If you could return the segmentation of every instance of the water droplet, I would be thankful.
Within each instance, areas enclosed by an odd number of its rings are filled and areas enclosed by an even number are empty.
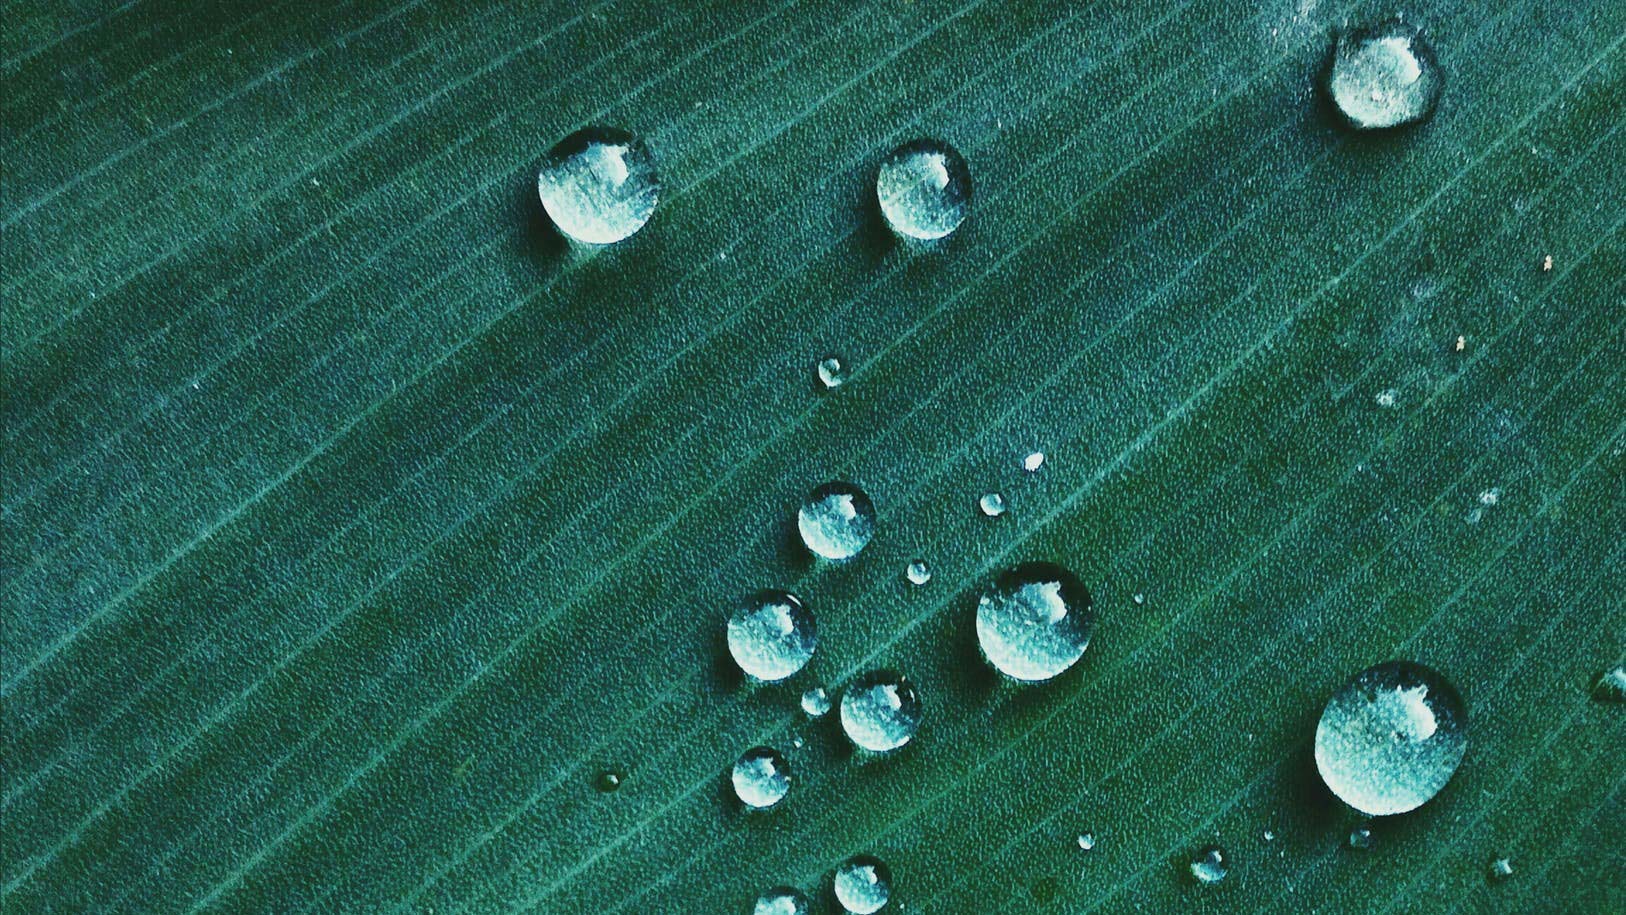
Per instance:
[[[833,878],[834,892],[837,900],[844,910],[855,915],[869,915],[880,910],[888,903],[891,891],[891,875],[888,866],[878,858],[867,855],[859,855],[845,861],[837,869]]]
[[[923,585],[929,582],[932,576],[930,568],[924,560],[916,559],[909,563],[906,569],[906,578],[912,585]]]
[[[1348,843],[1351,848],[1366,850],[1372,848],[1375,842],[1370,826],[1366,824],[1360,824],[1353,828],[1348,839]]]
[[[978,505],[983,514],[990,517],[997,517],[1003,514],[1007,509],[1006,501],[1002,495],[996,492],[990,492],[980,497]]]
[[[1146,598],[1144,594],[1138,592],[1133,595],[1132,600],[1135,605],[1139,606],[1145,604]]]
[[[790,887],[776,887],[765,892],[757,899],[752,915],[807,915],[809,908],[808,899],[800,892]]]
[[[1626,702],[1626,666],[1617,666],[1601,675],[1594,685],[1591,694],[1595,700],[1607,702]]]
[[[1375,398],[1377,405],[1384,408],[1391,408],[1396,405],[1398,398],[1398,392],[1393,389],[1386,389],[1378,394]]]
[[[1456,690],[1438,672],[1410,661],[1383,663],[1360,672],[1333,695],[1323,711],[1315,735],[1314,753],[1319,774],[1333,793],[1356,810],[1375,816],[1393,815],[1414,809],[1433,797],[1455,773],[1467,746],[1466,711]]]
[[[811,718],[818,718],[828,713],[832,704],[827,691],[821,687],[814,687],[804,692],[800,701],[801,707],[806,715]]]
[[[1025,562],[1000,573],[984,591],[977,606],[976,629],[983,654],[993,666],[1011,678],[1034,683],[1051,679],[1072,666],[1083,654],[1090,639],[1094,619],[1089,592],[1075,575],[1053,562]]]
[[[1194,879],[1203,884],[1217,884],[1225,878],[1228,872],[1228,865],[1224,851],[1216,846],[1209,846],[1200,850],[1192,857],[1189,867]]]
[[[914,239],[931,240],[945,237],[961,224],[968,214],[972,189],[969,169],[963,157],[948,144],[929,139],[919,139],[900,146],[880,165],[876,181],[876,193],[884,218],[895,232]]]
[[[858,747],[874,752],[887,752],[906,745],[917,731],[923,715],[923,706],[912,683],[900,674],[890,670],[879,670],[862,675],[848,687],[841,701],[840,716],[842,726],[849,739]]]
[[[876,516],[874,506],[867,494],[851,483],[838,481],[825,484],[813,490],[798,512],[798,527],[802,541],[816,555],[833,560],[845,560],[856,556],[874,535]]]
[[[727,625],[727,639],[730,652],[741,669],[755,679],[772,682],[785,679],[802,669],[811,658],[817,645],[816,627],[812,614],[798,598],[785,591],[765,590],[756,594],[734,611]]]
[[[594,783],[595,789],[602,793],[610,793],[615,791],[624,783],[626,776],[625,771],[618,768],[608,768],[601,771],[595,776]]]
[[[1477,498],[1479,503],[1484,506],[1489,507],[1495,506],[1499,503],[1502,493],[1500,488],[1493,487],[1480,492]]]
[[[1508,878],[1513,874],[1513,868],[1509,859],[1505,857],[1500,857],[1491,862],[1489,868],[1489,872],[1492,879],[1497,880],[1502,880]]]
[[[1041,468],[1047,458],[1042,451],[1033,451],[1026,456],[1022,462],[1023,469],[1028,472],[1035,472]]]
[[[791,780],[788,765],[782,755],[776,750],[766,747],[758,747],[746,751],[734,764],[731,776],[735,793],[743,803],[752,808],[763,809],[770,808],[783,799],[789,790]]]
[[[1273,842],[1276,837],[1275,833],[1269,829],[1263,830],[1263,839],[1267,842]]]
[[[1431,50],[1416,28],[1397,21],[1344,35],[1337,41],[1326,84],[1334,105],[1350,125],[1361,130],[1381,130],[1421,121],[1431,113],[1444,83]]]
[[[578,241],[591,244],[609,244],[630,237],[648,221],[656,207],[660,186],[653,157],[644,142],[633,134],[613,128],[589,127],[568,135],[547,153],[539,173],[538,190],[543,206],[559,231]]]
[[[817,364],[817,374],[820,382],[825,388],[830,389],[836,388],[845,382],[847,377],[847,371],[845,366],[839,358],[832,356],[824,359]]]
[[[1077,846],[1084,851],[1092,851],[1096,846],[1096,839],[1093,833],[1085,832],[1077,836]]]

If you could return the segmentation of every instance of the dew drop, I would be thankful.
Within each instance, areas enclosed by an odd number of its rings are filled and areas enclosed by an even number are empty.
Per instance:
[[[817,644],[817,634],[813,616],[800,599],[785,591],[765,590],[756,594],[734,611],[727,625],[727,639],[729,650],[739,667],[747,674],[759,680],[771,682],[785,679],[802,669],[812,657]]]
[[[807,915],[809,908],[808,899],[800,892],[790,887],[776,887],[760,895],[752,911],[752,915]]]
[[[1598,701],[1619,703],[1626,702],[1626,666],[1616,666],[1599,677],[1591,692],[1592,697]]]
[[[1328,74],[1327,89],[1336,108],[1352,127],[1363,130],[1380,130],[1422,121],[1432,112],[1444,83],[1430,47],[1415,27],[1397,21],[1344,35],[1338,39]]]
[[[889,900],[891,892],[891,875],[888,866],[878,858],[868,855],[859,855],[845,861],[837,868],[833,880],[835,897],[844,910],[855,915],[869,915],[882,909]]]
[[[821,486],[812,491],[798,512],[798,530],[805,545],[816,555],[833,560],[845,560],[856,556],[874,536],[876,515],[873,503],[865,492],[851,483],[836,481]]]
[[[1217,846],[1209,846],[1200,850],[1192,857],[1189,867],[1194,878],[1200,883],[1208,885],[1220,883],[1228,873],[1228,865],[1226,856],[1223,850]]]
[[[610,244],[631,236],[647,222],[655,210],[661,186],[652,155],[643,140],[623,130],[590,126],[569,135],[552,148],[545,157],[538,178],[538,189],[542,204],[557,228],[570,238],[589,244]]]
[[[1348,843],[1351,848],[1364,850],[1372,848],[1375,843],[1372,831],[1369,825],[1363,823],[1353,828],[1348,839]]]
[[[880,166],[876,181],[876,192],[881,210],[890,227],[900,235],[922,240],[933,240],[947,236],[961,224],[968,214],[972,189],[969,169],[963,157],[948,144],[933,139],[919,139],[902,145],[892,152]]]
[[[1022,462],[1023,469],[1028,472],[1036,472],[1042,467],[1046,459],[1046,457],[1042,451],[1034,451],[1025,456]]]
[[[1096,839],[1093,833],[1087,832],[1078,835],[1076,841],[1079,849],[1085,851],[1092,851],[1096,846]]]
[[[1262,835],[1265,842],[1273,842],[1277,836],[1271,829],[1265,829]]]
[[[1314,755],[1320,776],[1332,792],[1351,807],[1372,816],[1393,815],[1417,808],[1439,792],[1456,771],[1467,746],[1466,711],[1455,688],[1438,673],[1414,662],[1398,661],[1380,664],[1360,672],[1333,695],[1323,711],[1315,734]]]
[[[781,801],[789,791],[791,781],[788,765],[782,755],[776,750],[766,747],[757,747],[745,752],[734,764],[731,775],[734,791],[741,801],[750,808],[767,809]]]
[[[1489,869],[1489,874],[1493,880],[1503,880],[1511,876],[1514,870],[1510,860],[1505,857],[1500,857],[1491,862]]]
[[[908,581],[912,584],[917,586],[926,584],[931,580],[932,574],[931,569],[925,561],[920,559],[915,559],[908,564],[905,574]]]
[[[1392,408],[1396,405],[1398,398],[1398,392],[1393,389],[1387,389],[1376,395],[1375,400],[1378,406],[1385,408]]]
[[[626,776],[625,771],[618,768],[606,768],[598,773],[594,779],[594,788],[601,793],[610,793],[615,791],[624,783]]]
[[[1477,499],[1481,506],[1492,507],[1499,504],[1502,494],[1501,489],[1493,487],[1482,491],[1478,495]]]
[[[989,492],[980,498],[978,504],[982,513],[989,517],[997,517],[1003,514],[1007,509],[1007,504],[1005,498],[997,492]]]
[[[1029,682],[1049,680],[1072,666],[1083,654],[1089,642],[1094,620],[1091,595],[1079,579],[1061,566],[1046,562],[1027,562],[999,573],[981,595],[977,608],[976,629],[983,654],[995,668],[1014,679]]]
[[[1135,605],[1140,606],[1145,604],[1146,598],[1144,594],[1137,592],[1132,596],[1132,600]]]
[[[827,389],[833,389],[844,383],[847,378],[847,368],[838,357],[831,356],[820,361],[816,368],[817,373],[820,383]]]
[[[818,718],[828,713],[831,707],[832,703],[826,690],[821,687],[815,687],[805,691],[802,695],[800,702],[802,710],[809,718]]]
[[[840,718],[843,730],[855,746],[873,752],[886,752],[902,747],[910,741],[918,729],[923,715],[923,707],[915,688],[907,678],[892,670],[879,670],[862,675],[848,687],[841,701]]]

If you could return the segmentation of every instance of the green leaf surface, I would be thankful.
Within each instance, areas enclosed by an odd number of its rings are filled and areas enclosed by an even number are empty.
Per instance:
[[[746,913],[759,890],[789,883],[830,909],[829,873],[845,856],[873,852],[892,865],[897,912],[1626,912],[1626,727],[1620,706],[1587,699],[1592,679],[1626,657],[1626,138],[1626,3],[1439,0],[1403,10],[1362,0],[647,2],[20,0],[0,18],[4,395],[1,905],[6,912]],[[1356,818],[1319,785],[1307,746],[1325,698],[1358,669],[1398,656],[1442,670],[1470,708],[1468,757],[1441,795],[1417,812],[1376,822],[1369,851],[1346,844]],[[570,130],[602,122],[642,133],[666,182],[655,219],[628,242],[588,253],[559,241],[534,196],[540,155]],[[980,659],[971,622],[977,590],[1002,566],[1037,558],[1065,563],[1094,593],[1098,624],[1084,660],[1052,683],[1018,688]],[[1314,84],[1337,31],[1403,13],[1432,39],[1447,85],[1435,117],[1415,129],[1358,137],[1336,126]],[[927,134],[963,151],[977,186],[968,222],[935,248],[895,244],[874,211],[873,169],[890,148]],[[855,758],[831,717],[808,722],[797,696],[883,665],[906,671],[927,703],[919,737],[886,759]],[[722,645],[722,621],[744,593],[789,587],[817,614],[822,643],[809,668],[783,685],[744,684]],[[859,482],[879,506],[877,537],[854,562],[810,562],[790,522],[801,495],[831,478]],[[780,808],[748,816],[730,798],[725,769],[758,743],[785,751],[797,781]],[[1230,853],[1231,877],[1198,887],[1184,862],[1210,842]],[[853,366],[846,385],[820,391],[813,366],[831,354]],[[996,519],[975,510],[989,490],[1012,506]],[[919,556],[935,576],[917,588],[902,573]]]

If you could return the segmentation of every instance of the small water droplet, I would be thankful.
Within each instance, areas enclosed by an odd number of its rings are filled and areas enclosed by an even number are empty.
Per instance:
[[[757,593],[735,610],[727,625],[727,639],[729,650],[739,667],[747,674],[759,680],[771,682],[785,679],[802,669],[812,657],[817,645],[817,634],[813,616],[800,599],[785,591],[766,590]]]
[[[883,161],[877,174],[876,193],[882,213],[892,229],[900,235],[922,240],[933,240],[947,236],[961,224],[968,214],[972,189],[969,168],[961,155],[948,144],[933,139],[919,139],[900,146]]]
[[[891,890],[891,874],[887,865],[878,858],[868,855],[859,855],[845,861],[837,869],[833,879],[834,893],[838,902],[844,910],[855,915],[869,915],[878,911],[886,905],[890,898]]]
[[[797,735],[792,738],[791,742],[794,749],[800,749],[804,747],[805,743],[804,739],[799,735]]]
[[[1626,702],[1626,666],[1617,666],[1602,674],[1595,683],[1591,693],[1592,697],[1598,701],[1619,703]]]
[[[757,809],[767,809],[781,801],[789,791],[791,778],[788,765],[779,751],[766,747],[756,747],[745,752],[734,764],[731,775],[734,791],[741,801],[749,807]]]
[[[1138,592],[1133,595],[1132,600],[1135,605],[1144,605],[1146,601],[1146,598],[1144,594]]]
[[[1023,469],[1028,472],[1036,472],[1042,467],[1046,459],[1046,457],[1042,451],[1033,451],[1026,456],[1022,462]]]
[[[1263,830],[1263,839],[1267,842],[1273,842],[1277,835],[1270,829]]]
[[[809,908],[808,899],[800,892],[790,887],[776,887],[765,892],[757,899],[752,915],[807,915]]]
[[[975,625],[982,653],[996,669],[1018,681],[1037,682],[1052,679],[1073,665],[1083,654],[1090,640],[1094,618],[1089,591],[1071,572],[1052,562],[1025,562],[998,574],[979,598]]]
[[[1360,824],[1353,828],[1349,836],[1348,843],[1351,848],[1366,850],[1372,848],[1375,842],[1370,826],[1366,824]]]
[[[1502,880],[1511,876],[1514,870],[1509,858],[1504,857],[1500,857],[1491,862],[1489,869],[1490,876],[1494,880]]]
[[[544,158],[538,178],[538,192],[546,212],[561,232],[578,241],[590,244],[610,244],[631,236],[647,222],[655,210],[661,186],[650,151],[641,139],[623,130],[591,126],[571,134],[554,146]]]
[[[821,687],[815,687],[805,691],[800,699],[801,708],[808,717],[813,718],[823,717],[830,710],[832,703],[826,690]]]
[[[1414,26],[1395,22],[1346,34],[1337,40],[1326,85],[1335,107],[1352,127],[1363,130],[1381,130],[1421,121],[1432,112],[1444,83],[1430,48]]]
[[[817,366],[817,374],[820,382],[827,389],[833,389],[846,382],[847,374],[846,368],[839,358],[832,356],[821,360]]]
[[[998,492],[989,492],[980,498],[978,504],[982,513],[989,517],[997,517],[1003,514],[1007,509],[1006,499]]]
[[[1084,851],[1092,851],[1096,846],[1096,839],[1093,833],[1087,832],[1078,835],[1076,840],[1078,848]]]
[[[1228,864],[1224,850],[1216,846],[1208,846],[1194,854],[1189,865],[1193,877],[1201,884],[1217,884],[1225,878],[1228,872]]]
[[[1375,400],[1378,406],[1385,408],[1391,408],[1396,405],[1398,398],[1398,392],[1394,389],[1387,389],[1376,395]]]
[[[600,771],[595,777],[594,782],[595,789],[602,793],[610,793],[615,791],[625,782],[626,774],[624,770],[617,768],[608,768]]]
[[[1329,698],[1315,733],[1314,755],[1320,776],[1334,794],[1355,809],[1372,816],[1385,816],[1413,810],[1437,794],[1455,772],[1467,747],[1466,711],[1456,690],[1438,672],[1410,661],[1382,663],[1359,673]]]
[[[1482,491],[1478,495],[1477,499],[1480,504],[1487,507],[1495,506],[1499,503],[1502,493],[1501,489],[1493,487]]]
[[[857,747],[874,752],[886,752],[902,747],[910,741],[918,729],[923,716],[923,705],[914,687],[907,678],[892,670],[879,670],[862,675],[848,687],[841,701],[840,718],[844,732]]]
[[[912,584],[919,586],[929,582],[932,576],[931,569],[925,561],[920,559],[915,559],[909,563],[906,569],[906,578]]]
[[[816,555],[833,560],[845,560],[856,556],[874,535],[876,520],[875,507],[865,492],[851,483],[836,481],[817,487],[808,497],[798,512],[798,528],[804,544]]]

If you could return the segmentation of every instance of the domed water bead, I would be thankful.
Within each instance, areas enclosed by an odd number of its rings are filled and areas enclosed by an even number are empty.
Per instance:
[[[924,560],[917,559],[910,562],[906,568],[905,573],[907,580],[912,584],[917,586],[926,584],[930,581],[932,574],[930,567]]]
[[[1626,667],[1616,666],[1602,674],[1595,683],[1591,692],[1592,697],[1598,701],[1617,703],[1626,702]]]
[[[1323,711],[1315,734],[1314,755],[1320,776],[1332,792],[1352,808],[1372,816],[1393,815],[1413,810],[1436,795],[1456,771],[1467,746],[1466,711],[1456,690],[1438,672],[1410,661],[1383,663],[1360,672],[1333,695]]]
[[[918,139],[897,148],[881,163],[876,180],[876,192],[881,211],[891,228],[900,235],[921,240],[937,240],[953,232],[967,217],[972,192],[971,177],[966,161],[954,148],[938,140]]]
[[[996,669],[1018,681],[1037,682],[1051,679],[1069,668],[1083,655],[1092,634],[1094,617],[1091,596],[1083,584],[1069,571],[1054,563],[1029,561],[999,573],[980,596],[976,616],[976,631],[983,654]]]
[[[821,486],[812,491],[799,510],[797,519],[800,536],[807,548],[816,555],[831,560],[845,560],[856,556],[873,537],[876,523],[876,513],[873,503],[863,490],[849,482],[835,481]]]
[[[1190,872],[1198,882],[1207,885],[1216,884],[1225,879],[1230,868],[1224,850],[1216,846],[1207,846],[1194,854],[1189,865]]]
[[[989,492],[980,497],[978,504],[979,510],[988,517],[998,517],[1007,511],[1007,503],[1003,495],[997,492]]]
[[[589,244],[611,244],[633,235],[649,220],[656,207],[661,185],[651,153],[642,140],[629,132],[612,128],[588,127],[571,134],[554,146],[545,157],[538,176],[538,191],[543,205],[556,227],[570,238]]]
[[[817,634],[813,615],[797,597],[782,590],[765,590],[754,595],[734,611],[727,625],[727,643],[734,660],[745,673],[759,680],[771,682],[785,679],[802,669],[812,657],[817,645]]]
[[[899,673],[888,669],[863,674],[847,688],[840,705],[840,720],[844,731],[853,744],[862,749],[879,753],[897,749],[908,743],[917,731],[923,716],[923,705],[912,683]]]
[[[818,718],[828,713],[832,705],[830,698],[826,690],[821,687],[815,687],[805,691],[802,695],[800,702],[801,708],[809,718]]]
[[[859,855],[845,861],[837,869],[833,878],[833,886],[836,899],[845,911],[857,915],[871,915],[887,905],[891,894],[891,874],[887,865],[878,858],[868,855]]]
[[[734,764],[731,774],[731,779],[735,793],[744,804],[754,809],[766,809],[775,805],[785,797],[789,790],[791,779],[788,765],[782,755],[769,747],[758,747],[747,751]]]
[[[1327,77],[1327,90],[1338,111],[1351,126],[1364,130],[1381,130],[1421,121],[1432,112],[1444,83],[1431,49],[1414,26],[1394,22],[1340,36],[1336,44]]]
[[[816,373],[822,386],[827,389],[833,389],[845,382],[847,375],[847,369],[839,358],[832,356],[820,361],[816,367]]]
[[[776,887],[760,895],[752,911],[752,915],[807,915],[809,908],[808,899],[800,892],[790,887]]]

